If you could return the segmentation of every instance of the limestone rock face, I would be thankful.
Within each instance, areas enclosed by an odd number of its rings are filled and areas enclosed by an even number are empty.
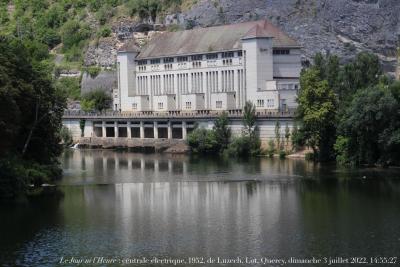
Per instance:
[[[91,91],[96,90],[102,90],[104,91],[111,96],[112,96],[112,91],[117,88],[117,76],[115,71],[110,70],[110,71],[103,70],[95,77],[91,77],[89,74],[85,73],[82,75],[81,88],[81,93],[82,95]]]
[[[194,20],[199,26],[207,26],[266,18],[282,28],[304,46],[304,56],[309,58],[317,52],[328,52],[337,54],[346,59],[350,58],[360,51],[370,51],[378,54],[385,66],[387,71],[394,72],[396,64],[396,48],[400,42],[400,1],[396,0],[221,0],[217,1],[211,0],[201,0],[188,11],[183,14],[186,20]]]
[[[98,43],[90,44],[85,54],[84,64],[88,66],[92,65],[96,65],[104,67],[111,67],[115,65],[117,52],[118,42],[115,38],[111,37],[105,38],[100,38]]]
[[[144,45],[154,32],[165,30],[165,26],[177,24],[182,28],[202,27],[262,19],[267,19],[281,28],[300,43],[304,47],[303,54],[305,60],[310,60],[315,53],[320,52],[337,54],[345,60],[352,58],[357,52],[364,51],[375,52],[380,58],[386,71],[395,74],[397,62],[396,50],[400,43],[400,0],[198,0],[190,9],[182,13],[170,14],[165,16],[161,24],[156,24],[150,20],[141,21],[125,18],[111,24],[112,37],[101,38],[98,43],[91,45],[85,53],[85,65],[99,65],[105,67],[111,67],[115,65],[117,49],[126,41],[134,39],[139,46]]]

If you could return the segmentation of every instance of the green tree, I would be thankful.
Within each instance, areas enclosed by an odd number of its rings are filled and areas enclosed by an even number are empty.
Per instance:
[[[60,171],[57,159],[61,151],[59,131],[61,127],[61,120],[65,104],[65,98],[54,87],[47,66],[35,56],[35,51],[28,49],[22,41],[8,38],[0,37],[0,83],[0,167],[0,182],[2,186],[0,190],[0,197],[4,195],[12,197],[21,191],[26,190],[29,183],[38,184],[43,181],[60,176]]]
[[[99,90],[92,91],[82,96],[81,102],[81,106],[84,111],[91,111],[93,110],[98,111],[102,111],[109,108],[110,106],[111,101],[111,97],[104,92],[104,90],[98,89]]]
[[[279,150],[281,147],[281,143],[280,145],[281,137],[281,129],[280,122],[278,121],[276,121],[275,126],[274,133],[275,131],[275,136],[276,144]]]
[[[337,104],[335,95],[332,89],[328,88],[328,81],[320,79],[320,74],[318,70],[312,68],[303,72],[300,79],[301,88],[299,92],[298,101],[297,119],[301,121],[302,129],[306,143],[311,147],[316,155],[319,154],[320,160],[326,160],[333,155],[333,146],[335,135],[335,130],[336,108]]]
[[[285,135],[286,145],[287,149],[289,147],[289,143],[291,135],[290,129],[288,125],[288,123],[286,123],[285,130]]]
[[[228,116],[226,112],[224,112],[215,120],[213,129],[215,133],[216,140],[220,147],[221,152],[227,148],[230,141],[231,135],[231,131],[229,127],[228,128],[229,121]]]
[[[400,89],[398,85],[395,84],[390,88],[381,85],[373,86],[358,92],[355,96],[342,117],[339,126],[339,137],[336,142],[335,148],[339,162],[356,165],[365,164],[371,165],[376,163],[387,164],[399,163],[400,135],[400,105],[398,100],[395,95]]]
[[[218,153],[219,151],[220,146],[215,135],[215,133],[213,130],[209,130],[202,128],[198,128],[194,130],[187,136],[187,142],[191,149],[194,153],[204,154],[213,153]]]
[[[247,101],[243,109],[243,122],[245,130],[245,134],[249,135],[250,137],[255,132],[256,116],[256,110],[255,106],[251,101]]]

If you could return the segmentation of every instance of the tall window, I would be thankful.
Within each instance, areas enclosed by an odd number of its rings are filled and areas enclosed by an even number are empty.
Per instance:
[[[152,64],[159,64],[160,63],[160,59],[151,59],[150,62]]]
[[[288,49],[274,49],[273,52],[274,55],[286,55],[290,54],[290,50]]]
[[[222,54],[222,58],[229,58],[234,57],[234,52],[223,52]]]
[[[191,55],[191,60],[194,61],[202,60],[203,59],[203,55],[193,55],[192,57]]]
[[[185,105],[186,110],[187,109],[191,109],[192,108],[191,103],[192,102],[186,102]]]
[[[218,57],[218,53],[213,53],[211,54],[207,54],[206,57],[208,59],[217,59]]]
[[[180,62],[187,62],[188,61],[188,57],[184,56],[181,56],[177,58],[177,61]]]
[[[264,107],[264,100],[262,99],[258,99],[257,102],[257,107]]]

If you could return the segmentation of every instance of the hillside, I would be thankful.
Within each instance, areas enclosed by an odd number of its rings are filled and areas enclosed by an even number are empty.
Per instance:
[[[309,60],[317,52],[321,52],[337,54],[346,61],[360,51],[370,51],[377,54],[388,72],[394,73],[397,63],[397,48],[400,42],[400,2],[396,0],[215,0],[65,0],[16,0],[10,1],[2,0],[0,6],[0,33],[32,40],[33,45],[50,49],[53,55],[57,74],[81,77],[83,88],[110,87],[109,82],[103,83],[108,79],[116,79],[113,73],[117,49],[125,42],[133,40],[140,45],[144,45],[155,31],[171,31],[261,19],[266,18],[282,28],[303,45],[304,60]],[[82,70],[90,74],[80,76]],[[98,74],[103,78],[96,81]]]

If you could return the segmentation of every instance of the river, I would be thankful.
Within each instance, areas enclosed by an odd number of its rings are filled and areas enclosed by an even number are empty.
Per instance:
[[[246,161],[213,157],[198,157],[181,155],[145,154],[104,150],[68,150],[60,157],[65,176],[57,183],[63,194],[62,198],[48,198],[27,204],[1,204],[0,209],[0,266],[78,266],[78,264],[62,264],[62,260],[100,258],[109,259],[157,258],[186,259],[190,257],[204,257],[198,260],[244,258],[255,259],[299,257],[351,257],[400,256],[400,169],[365,169],[347,170],[338,168],[333,164],[323,165],[299,160],[258,158]],[[103,263],[94,266],[117,266],[121,264]],[[158,263],[145,266],[173,266]],[[234,266],[252,266],[258,264],[239,264]]]

